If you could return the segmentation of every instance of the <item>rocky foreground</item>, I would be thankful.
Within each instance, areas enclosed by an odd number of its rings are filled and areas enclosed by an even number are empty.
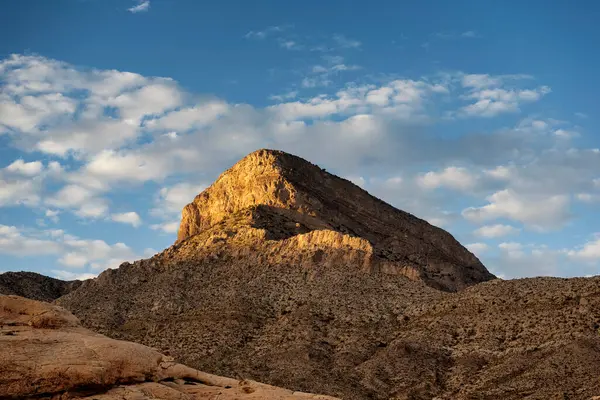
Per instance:
[[[60,307],[15,296],[0,296],[0,398],[45,398],[60,399],[79,398],[103,400],[131,399],[140,400],[149,399],[182,400],[205,399],[264,399],[291,400],[295,399],[336,400],[331,397],[294,392],[248,380],[226,378],[204,373],[174,362],[172,358],[140,344],[114,340],[85,329],[73,315]]]

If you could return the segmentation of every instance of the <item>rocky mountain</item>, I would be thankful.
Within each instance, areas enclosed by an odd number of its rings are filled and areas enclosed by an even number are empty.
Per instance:
[[[397,209],[371,195],[349,181],[335,176],[299,157],[276,150],[259,150],[245,157],[220,176],[214,184],[200,194],[184,208],[177,241],[180,242],[211,227],[238,212],[257,206],[265,206],[286,219],[288,224],[299,224],[303,233],[316,230],[337,232],[352,237],[358,237],[367,241],[374,256],[383,261],[397,273],[422,280],[430,286],[444,290],[455,291],[476,283],[494,278],[475,256],[458,243],[449,233],[410,214]],[[265,229],[280,229],[267,223]]]
[[[477,259],[446,232],[374,198],[350,182],[334,176],[300,158],[282,152],[262,150],[245,157],[185,207],[177,242],[158,255],[107,271],[56,301],[80,318],[84,326],[117,339],[131,340],[159,349],[186,365],[218,375],[251,379],[294,390],[332,395],[347,399],[587,399],[600,393],[597,372],[600,368],[600,278],[566,280],[545,278],[510,281],[496,280]]]
[[[288,400],[302,399],[309,400],[336,400],[331,397],[294,392],[248,380],[225,378],[201,372],[174,362],[172,358],[143,345],[115,340],[94,333],[82,327],[74,316],[60,307],[15,296],[0,296],[0,398],[68,399],[73,398],[104,400],[134,399],[139,400],[151,399],[178,400],[210,399],[231,400],[257,399]]]
[[[0,274],[0,294],[11,295],[16,295],[32,299],[44,301],[52,301],[64,295],[77,288],[81,283],[81,281],[63,281],[32,272],[7,272]]]

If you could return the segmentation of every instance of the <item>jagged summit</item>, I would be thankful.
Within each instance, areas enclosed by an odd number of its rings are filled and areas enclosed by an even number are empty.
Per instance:
[[[375,255],[420,278],[432,287],[452,291],[459,290],[467,286],[494,278],[474,255],[462,246],[448,233],[408,213],[397,209],[368,193],[350,181],[340,178],[301,158],[282,151],[266,149],[261,149],[246,156],[225,172],[208,188],[198,195],[183,211],[177,241],[180,242],[209,228],[239,211],[258,206],[269,207],[272,212],[284,215],[293,223],[298,223],[310,230],[329,230],[365,239],[371,244]],[[262,225],[263,229],[280,229],[276,226]]]
[[[314,179],[322,172],[321,168],[301,158],[279,150],[261,149],[249,154],[219,176],[213,184],[201,193],[189,204],[183,210],[177,241],[181,241],[207,228],[239,210],[257,205],[264,205],[297,211],[306,215],[314,214],[313,205],[296,196],[298,192],[293,183],[294,179],[299,173]]]

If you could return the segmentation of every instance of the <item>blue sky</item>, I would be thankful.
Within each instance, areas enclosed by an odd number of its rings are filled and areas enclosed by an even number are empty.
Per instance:
[[[266,146],[295,153],[357,183],[378,197],[450,231],[476,254],[492,272],[504,277],[548,275],[579,276],[598,274],[600,266],[600,144],[597,119],[600,60],[598,49],[600,6],[596,2],[540,1],[441,1],[371,2],[361,6],[347,2],[329,2],[134,0],[25,0],[3,3],[0,30],[0,244],[1,270],[30,270],[64,278],[94,276],[107,267],[153,254],[174,242],[181,208],[223,171],[247,153]]]

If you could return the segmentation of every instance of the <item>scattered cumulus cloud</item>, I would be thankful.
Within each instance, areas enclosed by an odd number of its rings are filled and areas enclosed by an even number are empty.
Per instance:
[[[520,222],[531,229],[540,231],[553,230],[563,227],[570,218],[569,205],[569,197],[565,195],[542,196],[542,195],[521,194],[511,189],[505,189],[494,193],[487,197],[489,204],[479,207],[470,207],[463,210],[462,215],[469,220],[476,222],[492,221],[501,218],[505,218]]]
[[[476,183],[476,178],[470,171],[465,168],[452,166],[447,168],[440,172],[433,172],[435,171],[428,172],[418,178],[418,184],[423,187],[429,189],[435,189],[441,187],[445,187],[460,191],[466,191],[472,189]]]
[[[475,74],[477,75],[465,75],[462,80],[462,85],[470,91],[462,97],[466,100],[470,100],[475,101],[470,104],[464,106],[459,110],[458,115],[465,117],[493,117],[505,113],[512,113],[520,111],[521,104],[535,102],[552,91],[548,86],[540,86],[536,88],[531,88],[525,89],[517,87],[510,88],[505,86],[515,80],[519,80],[523,77],[517,76],[502,76],[492,77],[488,75]]]
[[[246,33],[244,36],[247,39],[264,39],[273,34],[282,32],[292,27],[288,25],[283,25],[281,26],[271,26],[265,29],[261,30],[252,30]]]
[[[122,262],[140,258],[133,250],[123,243],[109,244],[102,240],[82,239],[68,234],[61,229],[48,230],[28,229],[18,228],[14,226],[0,225],[0,254],[9,255],[22,258],[36,256],[56,256],[58,264],[71,270],[73,274],[90,274],[95,275],[110,267],[116,267]]]
[[[147,12],[149,9],[150,5],[150,1],[148,0],[138,0],[136,5],[131,7],[127,9],[129,12],[134,13]]]
[[[142,223],[141,219],[137,213],[132,211],[132,212],[119,213],[111,215],[111,219],[116,222],[133,225],[131,226],[135,227],[139,227]]]
[[[341,48],[352,48],[356,49],[361,47],[362,43],[360,41],[348,38],[346,36],[339,34],[337,34],[333,36],[333,38],[334,42]]]
[[[474,231],[474,235],[485,238],[497,238],[505,236],[518,234],[521,230],[510,225],[496,224],[494,225],[486,225],[479,228]]]
[[[489,250],[489,246],[487,244],[478,242],[476,243],[472,243],[465,245],[466,248],[474,254],[479,257],[485,253]]]
[[[22,159],[18,159],[6,167],[6,171],[28,176],[34,176],[40,174],[44,168],[42,163],[40,161],[26,162],[25,163]]]
[[[153,224],[149,227],[153,230],[161,231],[165,233],[172,234],[177,233],[179,228],[180,222],[181,221],[173,221],[171,222],[167,222],[155,224]]]

